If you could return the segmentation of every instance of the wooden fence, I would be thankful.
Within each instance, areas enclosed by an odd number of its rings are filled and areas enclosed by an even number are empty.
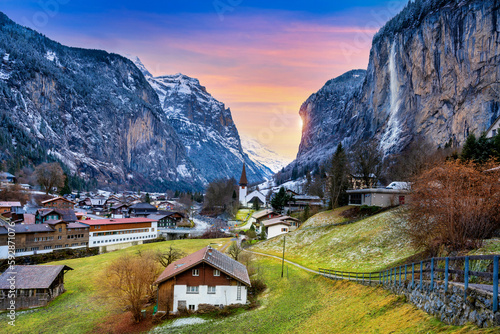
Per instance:
[[[376,272],[350,272],[320,268],[319,273],[324,276],[332,279],[347,280],[353,280],[365,282],[378,282],[380,284],[391,284],[400,286],[406,282],[411,280],[411,288],[423,290],[423,280],[430,282],[430,291],[433,291],[435,282],[438,280],[444,281],[444,288],[446,293],[449,282],[464,284],[464,297],[467,298],[467,290],[472,283],[476,289],[492,292],[492,308],[493,312],[498,311],[499,260],[500,255],[479,255],[477,256],[446,257],[433,258]]]

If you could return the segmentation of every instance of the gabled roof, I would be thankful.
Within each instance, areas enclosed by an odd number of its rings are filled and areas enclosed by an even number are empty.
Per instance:
[[[47,224],[17,224],[13,227],[14,229],[16,234],[32,233],[49,232],[53,232],[54,230]],[[0,227],[0,235],[3,234],[8,234],[8,230],[4,227]]]
[[[44,204],[59,200],[62,200],[69,203],[74,204],[76,203],[74,202],[69,200],[63,197],[55,197],[57,198],[53,198],[42,202],[42,204]]]
[[[156,210],[156,207],[148,203],[138,203],[131,206],[130,205],[130,209],[140,209],[144,210],[148,209],[152,209]]]
[[[162,273],[155,282],[156,285],[171,278],[201,263],[206,263],[235,279],[248,286],[251,285],[247,270],[247,268],[242,264],[234,260],[228,256],[208,246],[181,259],[172,263]]]
[[[0,277],[0,289],[10,289],[11,284],[8,280],[11,276],[12,271],[16,273],[16,278],[15,283],[16,289],[35,289],[39,288],[42,289],[49,288],[52,283],[63,270],[74,270],[66,265],[16,265],[11,269],[7,269]]]
[[[266,209],[257,212],[252,215],[253,218],[258,219],[262,218],[272,213],[279,214],[274,211],[275,210],[270,209]]]
[[[109,219],[105,219],[87,220],[83,220],[77,221],[83,224],[91,226],[100,225],[126,224],[143,223],[147,223],[156,222],[156,220],[147,218],[140,217],[134,217],[136,218],[131,218]]]
[[[291,220],[298,221],[300,220],[287,216],[283,216],[279,217],[263,221],[262,224],[267,227],[280,224],[290,226],[292,225],[286,220]]]
[[[69,209],[51,208],[43,208],[38,210],[41,216],[44,217],[54,212],[60,215],[62,220],[66,222],[73,222],[77,221],[77,218],[75,213],[73,209]]]
[[[21,203],[20,202],[6,201],[0,201],[0,207],[21,207]]]
[[[242,172],[239,183],[240,186],[245,186],[249,183],[248,182],[246,174],[246,168],[244,163],[243,166]]]
[[[6,172],[0,172],[0,178],[14,178],[15,176],[10,173]]]

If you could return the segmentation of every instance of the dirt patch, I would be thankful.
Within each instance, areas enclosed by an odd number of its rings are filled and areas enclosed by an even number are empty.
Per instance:
[[[97,326],[93,331],[93,333],[102,334],[111,334],[140,333],[147,332],[155,326],[152,322],[152,316],[151,312],[147,312],[146,317],[139,323],[135,323],[132,316],[132,312],[127,312],[123,313],[110,315],[105,322]]]

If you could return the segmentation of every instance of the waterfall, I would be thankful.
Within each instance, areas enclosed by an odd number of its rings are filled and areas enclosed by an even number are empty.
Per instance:
[[[384,153],[385,153],[397,143],[401,131],[398,116],[399,108],[400,110],[401,101],[399,97],[399,91],[400,85],[398,80],[398,76],[396,64],[396,50],[395,52],[396,42],[394,41],[392,45],[390,53],[388,71],[389,69],[390,87],[390,102],[389,117],[386,128],[381,140],[380,146]]]

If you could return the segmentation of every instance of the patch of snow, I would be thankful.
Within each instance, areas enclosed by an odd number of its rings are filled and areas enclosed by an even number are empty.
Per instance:
[[[0,69],[0,79],[3,80],[8,80],[10,77],[10,73],[9,73],[4,69]]]
[[[3,60],[5,61],[9,61],[10,54],[8,53],[7,53],[3,56]]]
[[[289,164],[292,160],[281,156],[275,152],[271,150],[261,143],[255,139],[249,137],[245,135],[240,135],[241,143],[243,150],[249,155],[250,159],[259,163],[269,168],[272,172],[276,173]]]
[[[191,177],[191,174],[187,168],[185,164],[183,164],[178,166],[177,167],[177,173],[182,177],[187,178]]]
[[[46,55],[45,56],[46,59],[50,61],[54,61],[57,57],[56,53],[53,51],[47,51]]]

